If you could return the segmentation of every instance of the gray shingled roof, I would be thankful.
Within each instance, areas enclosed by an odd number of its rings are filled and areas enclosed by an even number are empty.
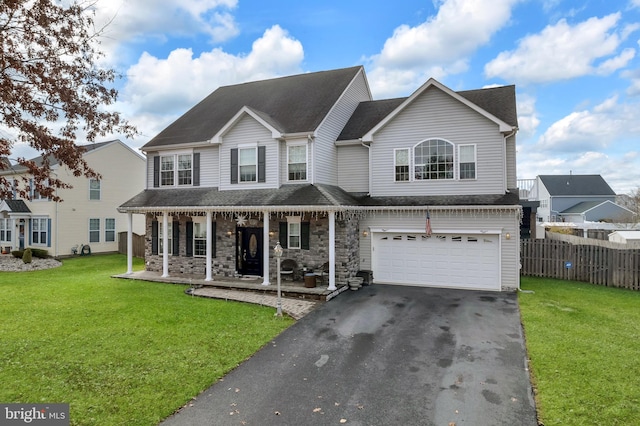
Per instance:
[[[346,204],[352,204],[356,201],[347,193],[336,187],[323,186],[317,185],[302,184],[300,185],[284,185],[277,189],[237,190],[220,191],[216,188],[152,189],[145,190],[123,204],[121,208],[154,207],[211,207],[284,206],[326,206]]]
[[[518,127],[515,87],[514,85],[508,85],[499,87],[471,90],[456,92],[459,94],[506,123],[514,127]]]
[[[12,213],[31,213],[31,211],[23,200],[21,200],[5,199],[4,201],[11,210]]]
[[[305,206],[309,207],[336,206],[374,207],[383,206],[434,206],[457,205],[518,205],[518,195],[509,193],[504,195],[444,196],[414,197],[371,197],[364,194],[356,194],[348,193],[337,186],[301,184],[298,185],[284,185],[278,189],[238,190],[220,191],[216,188],[147,189],[137,195],[120,206],[123,210],[141,208],[147,209],[173,207],[178,208],[185,208],[226,207],[230,209],[234,207],[264,207]]]
[[[352,140],[360,138],[370,130],[408,98],[399,98],[383,100],[361,102],[356,109],[343,129],[337,140]]]
[[[92,143],[79,146],[85,149],[85,153],[92,151],[96,149],[119,141],[118,139],[109,141],[97,143]],[[13,172],[18,172],[25,171],[28,169],[21,165],[16,164],[12,166],[9,170]],[[30,159],[30,160],[35,162],[37,166],[41,166],[44,161],[43,155]],[[60,162],[52,155],[48,155],[48,159],[50,166],[56,165]]]
[[[245,106],[257,112],[271,124],[276,124],[278,130],[284,133],[311,132],[315,131],[327,114],[362,67],[362,66],[296,75],[292,76],[220,87],[192,108],[143,146],[147,150],[159,146],[206,141],[210,139],[220,130]]]
[[[565,214],[576,213],[583,213],[595,207],[605,203],[604,201],[590,201],[588,202],[582,202],[575,205],[561,212],[561,213]]]
[[[615,196],[615,192],[611,188],[600,175],[540,175],[539,177],[551,196]]]
[[[516,106],[515,85],[456,92],[460,95],[511,126],[518,127]],[[408,98],[391,99],[365,102],[360,103],[340,134],[337,140],[352,140],[360,138],[364,135]]]

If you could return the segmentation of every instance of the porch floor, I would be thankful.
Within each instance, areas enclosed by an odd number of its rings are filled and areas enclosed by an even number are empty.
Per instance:
[[[192,276],[185,274],[177,276],[162,277],[160,272],[144,271],[137,271],[130,274],[124,274],[112,275],[116,278],[178,284],[186,284],[196,289],[212,288],[216,288],[251,292],[274,296],[277,295],[277,284],[274,282],[269,285],[262,285],[263,277],[243,277],[239,278],[223,277],[215,278],[211,281],[207,281],[201,276]],[[304,299],[319,301],[327,301],[348,289],[348,285],[337,285],[337,289],[332,291],[327,290],[326,286],[321,286],[317,284],[315,288],[306,288],[303,281],[292,281],[288,279],[281,279],[281,293],[283,298]]]

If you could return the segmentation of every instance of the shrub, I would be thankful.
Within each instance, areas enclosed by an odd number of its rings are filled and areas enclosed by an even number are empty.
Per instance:
[[[25,264],[30,264],[32,261],[32,250],[29,248],[27,248],[24,252],[22,259]]]
[[[31,252],[32,257],[34,257],[44,259],[49,257],[48,252],[48,251],[44,249],[32,248],[27,248],[32,251]],[[17,258],[22,259],[24,254],[25,250],[15,250],[11,252],[12,255]]]

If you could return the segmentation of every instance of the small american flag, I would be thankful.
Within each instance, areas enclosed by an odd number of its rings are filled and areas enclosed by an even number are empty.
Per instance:
[[[429,212],[427,210],[426,217],[426,225],[425,230],[427,237],[430,237],[432,234],[432,230],[431,225]]]

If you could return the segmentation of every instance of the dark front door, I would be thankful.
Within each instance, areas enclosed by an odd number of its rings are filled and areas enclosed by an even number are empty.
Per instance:
[[[248,275],[263,276],[263,252],[262,248],[263,232],[262,228],[237,228],[237,268],[239,273],[243,275]]]

